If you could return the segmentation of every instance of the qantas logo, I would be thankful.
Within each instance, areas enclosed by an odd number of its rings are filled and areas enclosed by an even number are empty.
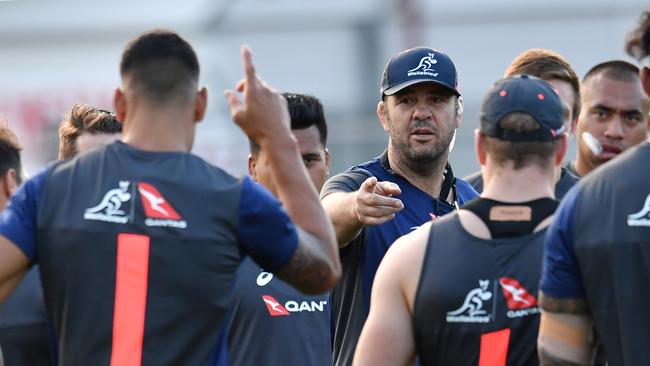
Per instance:
[[[273,297],[269,295],[262,295],[262,299],[270,315],[274,317],[277,316],[287,316],[291,313],[302,312],[324,312],[326,308],[327,302],[326,300],[314,301],[300,301],[300,302],[292,300],[286,302],[282,304]]]
[[[277,316],[286,316],[290,315],[283,305],[280,304],[276,299],[271,296],[267,295],[262,295],[262,298],[268,310],[270,315],[274,317]]]
[[[122,209],[123,204],[129,202],[131,199],[132,195],[129,191],[130,182],[126,181],[119,181],[118,188],[111,189],[105,193],[100,203],[85,210],[84,219],[101,221],[113,223],[124,224],[129,221],[129,214]]]
[[[539,313],[538,303],[535,297],[529,292],[515,279],[507,277],[500,277],[499,282],[509,310],[506,315],[510,318],[520,317],[532,314],[536,314]]]
[[[145,225],[150,226],[179,228],[183,229],[187,227],[187,224],[175,210],[171,205],[153,185],[141,181],[138,185],[138,190],[141,195],[142,204],[143,204],[146,216]]]

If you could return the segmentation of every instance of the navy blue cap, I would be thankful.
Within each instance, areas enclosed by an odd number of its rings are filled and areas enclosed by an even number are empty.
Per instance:
[[[394,55],[383,70],[381,87],[380,91],[382,95],[392,95],[406,87],[415,84],[423,82],[432,82],[444,86],[458,96],[460,96],[458,89],[458,80],[455,66],[450,57],[443,53],[431,48],[423,47],[416,47],[401,52]]]
[[[564,120],[562,104],[560,97],[550,84],[538,78],[528,75],[515,75],[498,81],[494,84],[485,97],[480,111],[480,130],[487,135],[501,140],[516,141],[550,141],[560,137],[564,131]],[[518,132],[510,130],[504,130],[499,124],[503,117],[513,112],[518,112],[530,115],[539,124],[540,128],[532,132]]]

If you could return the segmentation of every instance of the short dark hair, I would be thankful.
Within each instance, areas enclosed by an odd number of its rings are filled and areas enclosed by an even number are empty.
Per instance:
[[[561,80],[570,84],[575,94],[574,103],[572,107],[573,118],[576,118],[580,113],[581,104],[580,97],[580,81],[575,71],[563,56],[551,50],[543,49],[529,49],[515,57],[506,71],[504,77],[507,77],[519,74],[526,74],[535,76],[546,81],[553,79]]]
[[[515,171],[534,164],[540,167],[545,168],[549,165],[549,160],[555,153],[559,143],[558,139],[543,142],[541,141],[523,141],[519,142],[502,140],[488,136],[484,133],[480,132],[485,141],[484,146],[485,151],[490,154],[496,163],[501,166],[508,161],[513,161]],[[513,112],[503,117],[499,122],[499,126],[504,129],[519,133],[532,132],[540,128],[538,122],[531,116],[527,114],[518,112]]]
[[[22,181],[22,166],[20,154],[21,149],[16,136],[13,131],[6,126],[6,122],[0,121],[0,176],[4,176],[10,169],[14,169],[16,172],[16,179],[19,185]]]
[[[286,92],[282,94],[288,102],[288,108],[290,116],[292,130],[299,130],[308,128],[314,125],[318,130],[321,142],[324,148],[327,142],[327,126],[325,117],[323,107],[319,99],[313,96],[309,95]],[[256,155],[259,153],[260,147],[253,141],[249,139],[250,150],[251,154]]]
[[[587,72],[583,78],[583,83],[596,75],[600,74],[610,79],[621,81],[626,81],[626,82],[639,80],[639,68],[636,66],[626,61],[620,60],[612,60],[600,63],[594,66]]]
[[[85,133],[96,134],[101,133],[108,134],[121,132],[122,128],[122,124],[117,119],[115,114],[109,111],[98,109],[86,104],[75,104],[70,112],[65,115],[59,126],[59,159],[66,159],[75,156],[78,152],[76,143],[79,137]]]
[[[145,97],[150,103],[161,104],[178,97],[186,97],[191,90],[196,89],[200,70],[198,60],[192,46],[177,34],[169,31],[161,30],[155,30],[150,32],[142,34],[127,45],[122,55],[120,66],[120,71],[122,79],[128,82],[129,86],[135,88],[139,96]]]
[[[642,13],[638,26],[628,35],[625,48],[628,54],[638,59],[639,61],[649,56],[650,56],[650,11],[646,11]]]

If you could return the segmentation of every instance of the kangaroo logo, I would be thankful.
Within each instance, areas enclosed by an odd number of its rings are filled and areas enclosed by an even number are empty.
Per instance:
[[[125,223],[129,221],[125,211],[121,210],[122,204],[128,202],[131,198],[131,193],[128,191],[130,182],[126,181],[119,181],[119,188],[115,188],[108,191],[104,196],[99,204],[93,207],[86,209],[84,215],[84,219],[110,222],[117,223]]]
[[[483,307],[485,301],[490,300],[493,296],[492,292],[488,291],[490,280],[479,280],[479,287],[471,290],[466,296],[462,306],[455,310],[448,312],[446,316],[447,322],[486,323],[490,321],[490,317],[487,312]]]
[[[438,76],[438,73],[433,69],[433,65],[437,64],[437,60],[434,57],[434,53],[428,53],[428,55],[422,58],[419,62],[418,66],[412,69],[407,71],[407,76],[430,75],[436,77]]]
[[[646,198],[642,208],[639,212],[632,214],[628,215],[627,222],[629,226],[650,226],[650,193]]]

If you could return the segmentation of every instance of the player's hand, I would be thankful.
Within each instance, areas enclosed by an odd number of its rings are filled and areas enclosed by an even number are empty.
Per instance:
[[[395,217],[395,213],[403,209],[404,205],[400,200],[391,196],[401,194],[399,186],[395,183],[384,181],[379,182],[376,177],[370,177],[364,181],[359,189],[356,193],[355,203],[353,207],[353,212],[358,218],[363,225],[378,225],[388,221]]]
[[[244,95],[243,103],[234,91],[228,89],[224,93],[229,105],[233,121],[254,141],[261,146],[269,140],[292,138],[290,127],[290,119],[286,99],[260,78],[256,74],[255,68],[252,62],[251,51],[245,44],[241,49],[245,77],[236,85],[236,90]]]

